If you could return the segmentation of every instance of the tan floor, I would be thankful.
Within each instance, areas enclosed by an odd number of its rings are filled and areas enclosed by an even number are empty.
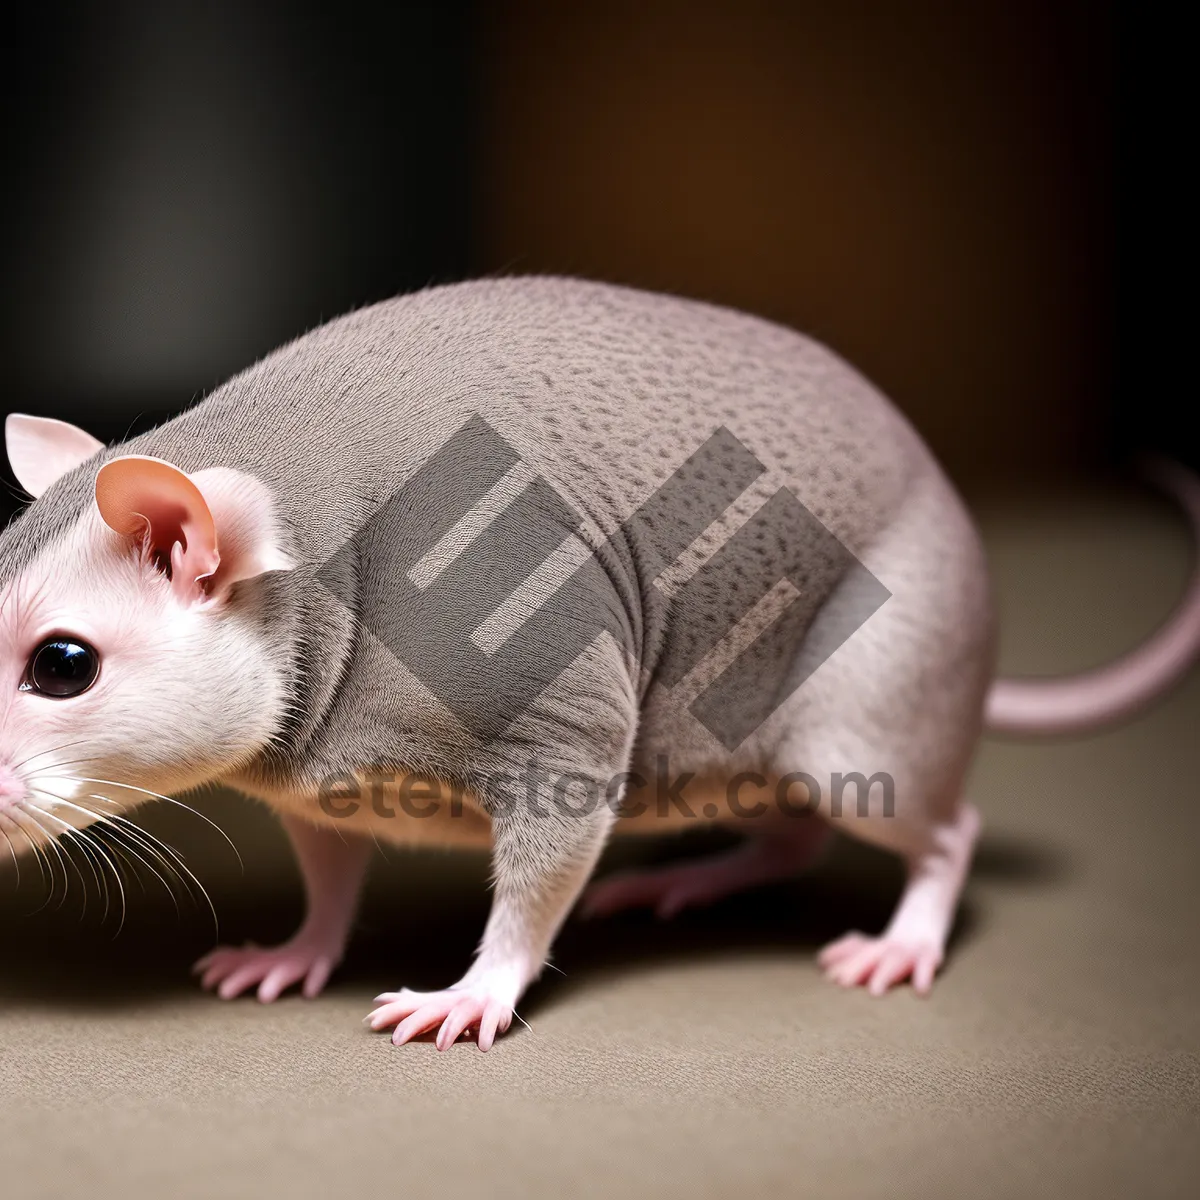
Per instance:
[[[464,961],[484,915],[483,864],[473,859],[391,853],[375,873],[361,932],[345,969],[322,1000],[222,1004],[195,990],[185,965],[211,941],[211,925],[184,903],[182,920],[151,876],[117,939],[94,897],[81,920],[78,879],[61,910],[28,915],[41,899],[32,864],[19,890],[0,876],[0,1187],[6,1196],[490,1196],[843,1196],[1193,1195],[1197,1171],[1200,848],[1200,671],[1166,703],[1120,732],[1060,745],[986,744],[974,778],[974,795],[988,822],[950,964],[930,1000],[842,993],[820,979],[812,952],[847,926],[880,927],[899,886],[893,862],[845,842],[814,875],[663,924],[639,917],[567,927],[553,972],[522,1007],[534,1030],[519,1029],[485,1057],[466,1044],[440,1056],[429,1043],[397,1049],[359,1025],[378,989],[447,982]],[[1125,647],[1177,598],[1188,561],[1187,537],[1167,509],[1135,496],[1104,494],[1076,503],[1048,497],[983,512],[1005,611],[1005,666],[1025,670],[1083,667]],[[201,804],[235,836],[248,865],[243,879],[223,843],[194,817],[148,812],[144,822],[183,848],[213,895],[226,937],[283,935],[297,910],[297,882],[268,816],[221,795]]]

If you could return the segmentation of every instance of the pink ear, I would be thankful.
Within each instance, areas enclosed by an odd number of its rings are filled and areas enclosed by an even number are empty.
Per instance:
[[[209,468],[190,476],[168,462],[151,457],[131,455],[109,461],[98,473],[94,492],[103,521],[120,534],[147,539],[150,550],[170,564],[172,587],[182,603],[194,603],[209,597],[223,597],[234,583],[270,571],[291,569],[294,563],[281,551],[273,501],[269,490],[255,477],[226,468]]]
[[[10,466],[20,485],[32,496],[38,497],[56,480],[103,448],[103,444],[82,429],[63,421],[13,412],[6,418],[5,431],[7,450]]]
[[[215,523],[204,495],[188,475],[166,461],[144,456],[125,456],[106,463],[97,474],[95,490],[97,504],[103,520],[118,533],[146,538],[151,552],[169,562],[173,589],[182,601],[200,600],[207,594],[208,582],[220,563]]]

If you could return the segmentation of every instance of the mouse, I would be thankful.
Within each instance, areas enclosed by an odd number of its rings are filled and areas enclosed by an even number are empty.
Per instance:
[[[263,802],[280,817],[304,879],[304,919],[284,944],[216,947],[195,965],[200,984],[222,998],[320,994],[344,954],[374,843],[484,848],[491,857],[491,911],[461,979],[430,991],[393,978],[364,1019],[398,1045],[432,1035],[439,1050],[470,1037],[485,1052],[510,1026],[568,914],[645,909],[664,917],[806,870],[836,830],[899,856],[906,882],[882,932],[848,931],[818,954],[831,982],[880,996],[906,984],[926,995],[939,971],[982,821],[965,788],[981,735],[1052,736],[1090,731],[1129,716],[1182,679],[1200,653],[1200,573],[1163,626],[1117,661],[1068,678],[997,678],[997,619],[981,537],[954,485],[910,422],[866,377],[824,345],[788,327],[711,303],[565,277],[527,275],[439,285],[354,311],[296,338],[157,427],[110,445],[68,422],[14,412],[5,421],[8,463],[31,500],[0,535],[0,827],[14,860],[98,828],[129,829],[136,807],[219,783]],[[591,878],[609,837],[680,832],[706,824],[738,832],[735,848],[692,861]],[[1168,462],[1156,474],[1200,533],[1200,479]]]

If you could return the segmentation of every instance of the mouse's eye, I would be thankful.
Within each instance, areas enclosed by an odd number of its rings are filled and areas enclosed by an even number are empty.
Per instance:
[[[98,676],[100,659],[98,652],[86,642],[62,635],[49,638],[37,648],[30,659],[27,676],[23,687],[51,697],[64,698],[76,696],[89,688]]]

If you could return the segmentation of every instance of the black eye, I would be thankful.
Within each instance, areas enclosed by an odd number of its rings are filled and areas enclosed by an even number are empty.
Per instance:
[[[43,642],[33,654],[28,667],[27,688],[48,696],[58,698],[72,697],[86,691],[96,679],[99,669],[99,656],[96,650],[86,643],[60,635]]]

